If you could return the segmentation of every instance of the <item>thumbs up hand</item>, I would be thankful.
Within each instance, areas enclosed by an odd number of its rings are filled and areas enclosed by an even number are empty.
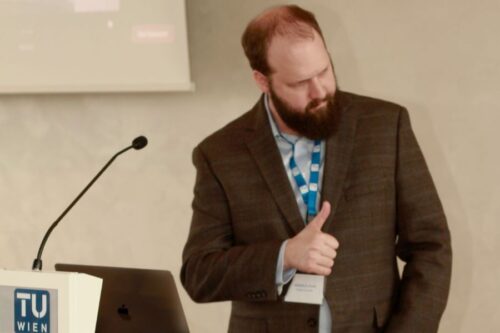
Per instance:
[[[284,270],[294,268],[302,272],[326,276],[330,274],[332,269],[339,245],[338,241],[331,235],[320,231],[330,213],[331,209],[330,203],[325,201],[320,211],[316,217],[308,223],[304,229],[294,237],[288,240],[285,248],[284,261]]]

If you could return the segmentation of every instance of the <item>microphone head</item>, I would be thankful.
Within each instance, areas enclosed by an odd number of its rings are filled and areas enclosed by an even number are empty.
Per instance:
[[[134,149],[139,150],[145,147],[148,143],[148,141],[146,137],[144,136],[139,136],[133,140],[132,145]]]

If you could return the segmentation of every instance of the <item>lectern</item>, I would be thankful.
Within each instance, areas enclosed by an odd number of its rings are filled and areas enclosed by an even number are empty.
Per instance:
[[[102,283],[102,279],[85,274],[77,273],[55,272],[15,271],[0,270],[0,332],[4,333],[86,333],[95,332],[96,322]]]

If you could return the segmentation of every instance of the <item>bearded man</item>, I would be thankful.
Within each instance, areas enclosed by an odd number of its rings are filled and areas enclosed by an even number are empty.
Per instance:
[[[357,95],[339,90],[332,63],[320,28],[313,14],[296,6],[279,6],[265,11],[249,23],[242,37],[242,44],[262,96],[251,110],[207,138],[193,150],[193,160],[197,171],[190,233],[184,250],[181,280],[192,299],[199,302],[233,301],[228,332],[244,332],[429,333],[436,332],[448,298],[451,269],[451,249],[449,232],[441,204],[424,159],[411,128],[407,109],[393,103]],[[397,257],[405,263],[403,272],[398,272]]]

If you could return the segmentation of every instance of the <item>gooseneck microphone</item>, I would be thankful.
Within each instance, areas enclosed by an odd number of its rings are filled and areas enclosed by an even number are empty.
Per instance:
[[[148,142],[147,138],[143,136],[139,136],[133,140],[132,144],[115,154],[90,182],[74,200],[52,224],[45,234],[39,248],[37,256],[33,261],[32,270],[37,271],[42,271],[42,259],[41,259],[44,247],[51,233],[59,223],[64,217],[103,173],[118,156],[133,148],[136,150],[140,150],[146,146]]]
[[[146,137],[144,136],[140,136],[136,138],[135,138],[132,143],[132,147],[137,150],[139,150],[145,147],[148,143],[148,141]],[[129,147],[122,151],[120,152],[112,158],[114,158],[118,155],[127,150],[131,148]]]

